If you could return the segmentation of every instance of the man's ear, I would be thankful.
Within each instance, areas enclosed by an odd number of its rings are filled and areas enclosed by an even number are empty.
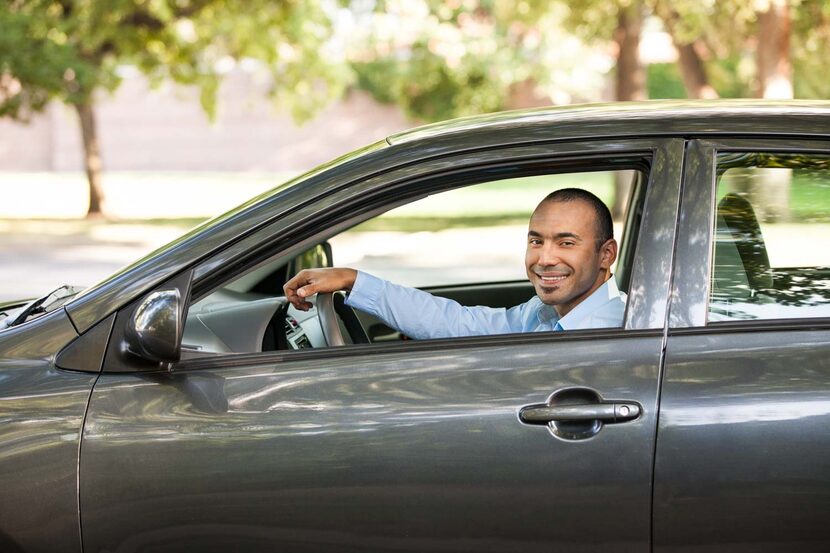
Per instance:
[[[612,238],[605,242],[600,248],[601,264],[601,269],[608,270],[615,261],[617,256],[617,248],[618,248],[616,240]]]

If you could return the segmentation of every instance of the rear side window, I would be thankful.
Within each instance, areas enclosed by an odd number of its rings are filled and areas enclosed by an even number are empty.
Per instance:
[[[830,156],[752,153],[748,154],[719,154],[718,159],[717,199],[712,282],[710,288],[709,321],[830,317]]]

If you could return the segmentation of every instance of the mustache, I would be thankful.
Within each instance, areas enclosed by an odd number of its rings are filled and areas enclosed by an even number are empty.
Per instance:
[[[540,265],[536,264],[531,266],[531,271],[538,273],[547,273],[551,272],[565,274],[570,274],[572,271],[568,266],[559,264],[555,265]]]

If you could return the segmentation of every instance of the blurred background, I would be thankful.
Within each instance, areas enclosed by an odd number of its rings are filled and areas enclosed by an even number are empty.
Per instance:
[[[823,73],[830,37],[830,2],[818,0],[282,0],[3,0],[0,11],[0,301],[43,294],[61,283],[88,285],[186,231],[190,227],[323,162],[417,124],[494,111],[586,102],[694,98],[828,98],[830,83]],[[595,184],[610,206],[618,202],[613,183]]]

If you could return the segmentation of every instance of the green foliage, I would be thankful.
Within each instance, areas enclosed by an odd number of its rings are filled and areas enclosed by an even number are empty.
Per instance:
[[[649,98],[658,99],[684,99],[688,97],[676,64],[672,63],[655,63],[647,66],[647,89]]]
[[[793,14],[792,21],[793,40],[791,46],[793,54],[794,72],[796,76],[794,80],[794,88],[795,96],[801,98],[818,98],[825,99],[830,98],[830,82],[826,77],[827,53],[830,49],[830,4],[825,0],[801,0]]]
[[[403,64],[387,58],[353,64],[360,86],[369,91],[380,101],[390,103],[400,103],[410,118],[428,121],[438,121],[460,116],[497,111],[503,108],[507,86],[488,74],[488,68],[480,63],[467,63],[452,69],[441,56],[431,52],[425,43],[419,42],[412,45],[410,49],[411,57]]]
[[[73,45],[68,43],[65,35],[60,29],[50,26],[48,17],[38,18],[39,7],[36,2],[13,4],[0,6],[0,96],[0,116],[29,117],[32,112],[43,108],[53,95],[59,95],[68,101],[81,102],[85,100],[88,91],[98,79],[96,67],[79,55]]]
[[[754,61],[744,56],[735,55],[709,61],[706,65],[710,83],[721,98],[745,98],[754,96],[753,87],[755,72]]]
[[[376,3],[370,13],[363,13],[363,30],[353,43],[350,58],[360,86],[372,93],[376,100],[399,104],[411,118],[430,121],[525,106],[528,92],[535,94],[531,101],[537,103],[550,96],[564,102],[589,96],[600,86],[600,71],[592,71],[596,60],[588,54],[585,45],[566,30],[562,21],[568,11],[564,3],[533,0],[384,0]],[[355,12],[362,3],[354,1],[351,6]]]
[[[219,63],[228,58],[257,60],[273,80],[272,95],[282,104],[292,109],[297,119],[307,117],[321,105],[339,94],[349,77],[340,60],[333,59],[326,46],[331,36],[331,21],[320,0],[125,0],[6,0],[0,8],[0,115],[23,117],[41,108],[52,97],[74,105],[89,102],[95,89],[113,89],[119,85],[118,66],[132,63],[156,83],[166,79],[201,87],[203,107],[210,113],[214,113],[216,94],[221,77]]]
[[[757,70],[756,66],[757,42],[765,38],[758,36],[758,23],[759,11],[765,9],[767,2],[748,2],[744,0],[723,0],[702,2],[698,0],[649,0],[651,11],[662,18],[676,40],[682,43],[697,41],[705,44],[708,54],[705,65],[712,85],[722,97],[753,97],[756,92]],[[791,21],[790,34],[794,92],[797,98],[830,98],[830,84],[824,77],[825,57],[830,48],[830,4],[825,0],[787,0]]]

